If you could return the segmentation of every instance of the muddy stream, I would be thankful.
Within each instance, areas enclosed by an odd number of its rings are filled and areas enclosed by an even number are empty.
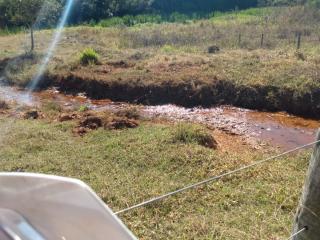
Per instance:
[[[245,109],[228,106],[222,106],[210,108],[186,108],[173,105],[151,106],[146,106],[140,105],[136,108],[139,108],[143,116],[150,118],[161,118],[173,121],[186,121],[204,124],[210,127],[216,128],[229,133],[242,136],[251,141],[256,141],[262,145],[267,144],[284,149],[290,149],[305,144],[314,140],[316,131],[320,126],[320,121],[302,118],[282,112],[273,113],[249,110]],[[118,102],[113,102],[107,99],[103,100],[92,100],[81,94],[77,96],[67,95],[61,93],[56,89],[51,89],[32,93],[31,98],[27,98],[25,91],[10,87],[0,87],[0,97],[7,101],[19,101],[25,104],[39,105],[44,101],[52,101],[68,109],[75,109],[81,106],[86,105],[90,110],[101,111],[106,110],[117,111],[134,105]]]

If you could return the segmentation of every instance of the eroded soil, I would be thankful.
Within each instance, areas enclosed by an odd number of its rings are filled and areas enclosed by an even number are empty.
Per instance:
[[[150,106],[136,105],[120,102],[113,102],[109,99],[95,100],[88,98],[83,94],[79,94],[75,96],[63,94],[56,89],[51,89],[32,93],[31,97],[27,98],[26,92],[10,87],[0,87],[0,94],[3,100],[10,101],[21,101],[38,107],[42,102],[47,101],[53,102],[68,110],[77,110],[84,107],[92,111],[101,112],[107,110],[113,112],[118,112],[130,108],[138,109],[141,115],[146,118],[157,119],[163,119],[174,122],[181,121],[185,121],[203,124],[211,128],[218,129],[233,135],[238,135],[243,137],[248,142],[254,143],[258,147],[266,144],[284,149],[290,149],[313,141],[316,132],[320,125],[320,121],[290,115],[284,112],[279,112],[273,113],[250,110],[228,106],[224,106],[209,108],[186,108],[173,105]],[[124,125],[120,122],[110,123],[109,127],[118,125],[118,123]],[[124,124],[134,125],[136,122],[127,122]],[[70,116],[70,120],[74,117]]]

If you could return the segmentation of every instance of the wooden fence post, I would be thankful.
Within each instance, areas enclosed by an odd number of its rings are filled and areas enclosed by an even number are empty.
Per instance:
[[[30,48],[31,52],[33,52],[35,47],[34,38],[34,33],[33,26],[31,26],[30,29],[31,44],[31,50]]]
[[[301,35],[302,35],[300,31],[297,36],[297,50],[299,50],[301,46]]]
[[[264,44],[264,33],[262,33],[261,38],[260,47],[262,48]]]
[[[314,148],[314,151],[311,158],[309,166],[308,172],[303,191],[299,206],[296,214],[295,221],[293,229],[293,233],[297,232],[305,227],[307,230],[302,232],[293,238],[293,240],[315,240],[320,239],[320,143],[317,143]],[[317,141],[320,141],[320,131],[318,131],[317,136]]]

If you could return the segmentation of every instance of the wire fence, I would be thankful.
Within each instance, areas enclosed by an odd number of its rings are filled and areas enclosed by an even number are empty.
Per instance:
[[[132,206],[121,210],[115,213],[117,215],[131,211],[151,204],[156,202],[161,201],[167,198],[192,189],[196,188],[200,186],[205,185],[218,180],[227,176],[232,175],[268,162],[275,160],[287,155],[312,146],[316,144],[320,143],[320,139],[316,141],[312,142],[309,143],[284,152],[274,156],[258,161],[253,163],[228,172],[220,175],[215,176],[205,180],[192,184],[171,192],[165,194],[151,199]],[[296,236],[303,233],[303,232],[308,230],[307,226],[300,230],[289,237],[288,240],[292,239]]]
[[[305,231],[309,230],[307,229],[309,228],[305,227],[303,228],[289,237],[287,240],[290,240],[299,235]]]
[[[280,49],[292,48],[301,49],[305,47],[318,47],[320,43],[320,29],[314,26],[307,27],[305,26],[288,26],[282,27],[280,22],[276,27],[266,28],[262,25],[257,26],[253,25],[228,25],[225,27],[209,24],[199,25],[183,25],[163,26],[161,25],[156,28],[148,28],[141,30],[132,29],[128,28],[121,31],[121,41],[125,46],[133,48],[150,47],[161,47],[166,45],[179,46],[208,46],[215,45],[222,49],[247,49],[251,50],[264,48],[265,49],[273,49],[282,48]]]
[[[274,156],[253,163],[239,168],[220,175],[215,176],[210,178],[184,187],[179,189],[157,197],[151,199],[119,211],[115,213],[117,215],[133,210],[137,208],[143,207],[152,203],[157,202],[169,197],[186,191],[218,180],[227,176],[235,174],[248,169],[279,158],[302,149],[310,147],[318,143],[320,143],[320,140],[318,140],[295,148]]]

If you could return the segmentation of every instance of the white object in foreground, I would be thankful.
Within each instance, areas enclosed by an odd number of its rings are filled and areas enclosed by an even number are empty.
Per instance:
[[[117,217],[91,189],[84,183],[78,180],[60,177],[39,174],[17,173],[0,173],[0,239],[3,240],[96,240],[130,240],[136,238]]]

